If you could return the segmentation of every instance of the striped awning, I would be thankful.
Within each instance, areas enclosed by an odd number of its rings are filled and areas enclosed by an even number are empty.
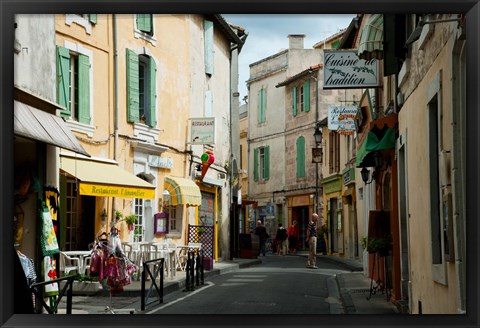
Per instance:
[[[358,57],[361,59],[369,60],[373,58],[380,60],[383,59],[383,14],[373,14],[363,28],[359,44],[357,51]]]
[[[170,194],[170,199],[169,203],[174,206],[183,204],[189,206],[201,206],[201,193],[199,188],[194,181],[187,179],[175,177],[165,177],[164,182],[164,187]]]

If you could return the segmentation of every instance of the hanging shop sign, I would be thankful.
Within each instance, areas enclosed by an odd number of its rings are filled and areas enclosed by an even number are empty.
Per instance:
[[[378,87],[380,85],[379,70],[379,61],[376,59],[365,60],[357,58],[357,50],[324,50],[324,78],[323,89],[366,88]]]
[[[215,120],[214,116],[209,118],[190,118],[191,126],[191,139],[190,143],[194,145],[215,144]]]
[[[332,131],[336,131],[341,134],[348,135],[352,135],[356,132],[355,119],[358,110],[357,106],[333,106],[329,105],[328,108],[328,129]]]

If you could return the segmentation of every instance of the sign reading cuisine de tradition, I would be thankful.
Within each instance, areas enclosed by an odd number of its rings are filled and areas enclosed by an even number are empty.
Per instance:
[[[356,50],[324,50],[324,80],[323,89],[366,88],[370,88],[379,86],[379,61],[375,59],[367,60],[359,59]]]

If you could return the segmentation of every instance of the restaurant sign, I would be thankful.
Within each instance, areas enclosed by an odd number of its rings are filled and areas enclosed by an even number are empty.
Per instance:
[[[107,197],[135,198],[145,198],[150,199],[155,198],[155,189],[153,188],[130,187],[128,186],[106,185],[86,183],[80,182],[80,195],[85,195]]]
[[[328,105],[328,130],[336,131],[341,134],[348,135],[352,135],[356,132],[355,122],[355,118],[358,110],[357,106],[338,106]]]
[[[206,118],[190,118],[191,126],[191,139],[190,143],[194,145],[215,144],[215,117],[210,117]]]
[[[323,89],[366,88],[378,87],[380,83],[379,72],[379,61],[376,59],[364,60],[358,58],[356,50],[324,50],[324,78]]]

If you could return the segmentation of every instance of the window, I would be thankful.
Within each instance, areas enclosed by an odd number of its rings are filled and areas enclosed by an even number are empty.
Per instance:
[[[306,79],[303,83],[293,87],[292,92],[292,111],[294,118],[297,114],[299,110],[301,113],[310,111],[310,81]]]
[[[156,73],[156,67],[155,60],[151,57],[143,54],[137,55],[134,51],[127,49],[127,121],[134,123],[143,123],[151,127],[156,127],[156,85],[155,81]]]
[[[61,46],[57,46],[57,102],[66,109],[61,111],[61,115],[83,124],[89,125],[91,120],[90,109],[90,60],[88,56],[74,52]]]
[[[152,14],[137,14],[136,17],[136,26],[138,30],[145,33],[149,35],[153,35],[153,19]]]
[[[254,151],[254,179],[255,181],[262,180],[268,180],[269,178],[269,146],[264,147],[255,148]]]
[[[334,132],[329,132],[329,173],[332,174],[332,173],[339,172],[340,168],[340,136],[338,133]]]
[[[442,109],[441,102],[441,72],[436,75],[434,80],[429,87],[428,96],[429,101],[427,105],[428,113],[428,149],[430,209],[430,228],[433,279],[440,283],[447,284],[445,263],[444,258],[444,248],[443,243],[448,242],[445,238],[444,233],[444,216],[448,216],[448,205],[442,208],[443,200],[448,191],[445,181],[443,181],[440,172],[440,162],[443,158],[442,154],[443,150],[442,137],[442,131],[443,121],[441,113]]]
[[[305,170],[305,138],[302,136],[297,139],[296,144],[297,155],[296,158],[296,174],[297,178],[305,178],[306,175]]]
[[[206,20],[204,22],[204,47],[205,55],[204,53],[205,59],[205,73],[210,76],[214,73],[214,26],[212,21]]]
[[[134,212],[137,216],[137,221],[134,227],[134,242],[141,242],[145,240],[145,236],[144,234],[145,230],[144,209],[144,200],[139,198],[136,198],[134,202]]]
[[[258,91],[258,122],[259,124],[267,122],[266,121],[266,89],[263,89],[263,88]]]
[[[180,215],[181,211],[177,210],[177,206],[168,206],[167,209],[169,217],[169,233],[181,233],[182,229],[182,221],[181,223],[182,216]]]

